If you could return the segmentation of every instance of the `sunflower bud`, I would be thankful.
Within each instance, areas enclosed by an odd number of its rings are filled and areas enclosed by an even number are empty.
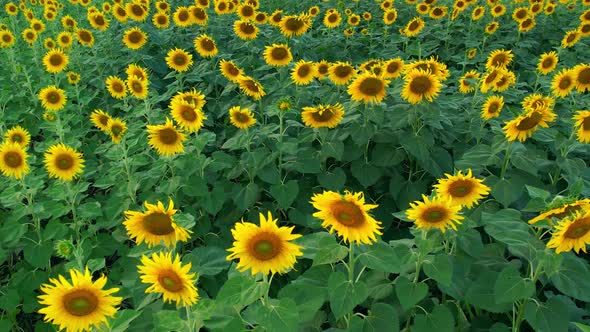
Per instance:
[[[58,256],[67,259],[72,255],[74,248],[73,243],[69,240],[60,240],[55,244],[55,248],[57,255]]]

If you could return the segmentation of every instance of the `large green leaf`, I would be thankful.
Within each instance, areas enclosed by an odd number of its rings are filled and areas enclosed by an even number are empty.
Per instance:
[[[383,303],[376,303],[369,309],[368,316],[364,318],[363,332],[399,332],[399,320],[398,315],[396,311],[391,305]]]
[[[324,237],[319,240],[319,245],[320,249],[316,253],[313,259],[313,266],[325,264],[329,264],[337,262],[341,260],[347,256],[348,252],[347,248],[337,243],[332,236],[328,237]]]
[[[470,304],[474,306],[491,312],[498,313],[504,312],[510,310],[513,305],[510,303],[504,303],[498,304],[496,301],[496,296],[494,288],[492,285],[495,285],[497,279],[499,274],[496,272],[488,270],[480,270],[477,279],[471,284],[466,293],[465,300]]]
[[[279,208],[284,209],[288,209],[296,198],[299,192],[299,187],[296,180],[290,180],[290,181],[273,185],[270,187],[270,191],[271,195],[275,198],[278,204]]]
[[[404,271],[404,267],[408,262],[411,255],[410,249],[407,246],[400,244],[393,246],[384,242],[380,241],[365,248],[359,248],[360,253],[357,256],[362,264],[370,268],[385,272],[398,273]]]
[[[256,282],[253,278],[243,275],[237,275],[225,282],[221,289],[220,289],[216,299],[220,304],[245,306],[254,302],[263,296],[266,292],[268,287],[268,283]]]
[[[340,318],[346,314],[351,313],[354,307],[364,301],[368,295],[368,291],[365,283],[361,281],[354,283],[354,281],[349,281],[347,277],[344,273],[337,271],[333,271],[328,280],[328,291],[330,302],[330,307],[335,317]]]
[[[563,254],[564,258],[558,271],[551,277],[551,281],[558,290],[565,294],[581,301],[590,302],[590,278],[588,277],[590,274],[590,268],[588,262],[585,260],[577,257],[570,253]]]
[[[206,246],[208,247],[193,248],[190,253],[185,256],[185,258],[192,263],[192,270],[201,275],[215,275],[228,268],[231,263],[225,259],[227,258],[228,252],[221,248],[213,246]]]
[[[453,269],[452,264],[448,255],[443,253],[433,256],[433,259],[429,259],[425,260],[423,267],[425,273],[429,277],[435,280],[440,284],[449,285],[451,282]]]
[[[258,308],[256,315],[260,324],[268,331],[277,331],[294,332],[298,331],[299,313],[298,315],[297,304],[291,298],[283,298],[279,300],[275,299],[271,299],[266,303]]]
[[[417,314],[414,319],[414,324],[412,328],[412,332],[430,332],[434,331],[441,332],[455,332],[455,320],[450,310],[446,306],[442,305],[437,305],[431,313],[425,314]]]
[[[531,297],[535,290],[535,285],[530,280],[524,279],[514,265],[508,265],[499,274],[494,286],[494,291],[497,303],[511,303]]]
[[[567,331],[569,322],[569,313],[567,307],[567,305],[556,297],[552,297],[546,303],[542,303],[539,308],[536,303],[532,301],[528,302],[525,308],[524,316],[527,322],[533,327],[535,331],[542,332]]]
[[[428,285],[425,283],[414,283],[410,281],[404,277],[400,277],[396,280],[395,287],[396,293],[399,300],[402,306],[405,310],[409,310],[416,304],[423,300],[426,296],[428,292]]]

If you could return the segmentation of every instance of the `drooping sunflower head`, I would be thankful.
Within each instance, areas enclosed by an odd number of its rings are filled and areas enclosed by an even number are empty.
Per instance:
[[[238,67],[233,61],[229,60],[230,61],[223,59],[220,62],[219,67],[222,74],[225,77],[232,82],[237,83],[239,82],[239,80],[244,74],[243,70]]]
[[[149,145],[156,150],[159,155],[169,156],[184,152],[183,140],[184,142],[187,138],[181,131],[177,129],[169,118],[167,118],[166,123],[158,125],[147,125]]]
[[[549,109],[553,109],[556,100],[550,97],[539,94],[530,94],[525,97],[521,103],[523,109],[528,112],[531,112],[540,107],[548,107]]]
[[[146,44],[148,35],[139,28],[135,27],[125,31],[124,35],[122,40],[126,47],[132,50],[138,50]]]
[[[550,225],[553,225],[553,219],[560,220],[574,215],[577,213],[583,213],[590,212],[590,199],[570,199],[568,198],[564,200],[557,200],[550,205],[547,210],[540,214],[536,217],[528,221],[529,224],[536,224],[536,223],[544,220],[549,222]]]
[[[82,272],[76,269],[69,269],[71,282],[67,281],[62,275],[55,279],[49,279],[50,284],[43,284],[40,288],[43,294],[38,296],[39,302],[43,307],[38,312],[44,315],[44,320],[59,326],[59,330],[74,331],[82,331],[91,330],[107,322],[107,318],[114,316],[117,311],[117,307],[122,301],[121,297],[112,296],[112,294],[118,292],[118,288],[103,289],[108,280],[104,275],[94,281],[88,269]]]
[[[499,116],[502,109],[504,105],[504,96],[493,96],[495,95],[487,97],[486,101],[482,107],[481,117],[486,120]]]
[[[319,211],[314,213],[313,216],[322,220],[322,227],[327,228],[331,234],[334,230],[346,242],[354,242],[359,245],[362,244],[371,244],[378,241],[376,235],[381,235],[381,223],[374,218],[367,212],[379,206],[372,204],[365,204],[364,194],[362,192],[354,193],[347,191],[343,195],[337,192],[329,191],[325,191],[321,194],[315,194],[311,199],[310,203]]]
[[[346,62],[339,62],[334,63],[330,66],[329,71],[328,77],[334,84],[339,85],[346,85],[356,74],[356,70],[350,63]]]
[[[553,95],[557,97],[563,98],[569,95],[570,92],[575,88],[576,84],[576,80],[574,71],[570,69],[562,69],[559,73],[555,74],[552,80],[551,86]]]
[[[180,99],[172,102],[170,106],[171,110],[171,114],[173,118],[180,127],[188,132],[196,132],[200,130],[203,126],[203,121],[207,119],[200,107],[196,107],[194,103],[189,103],[188,101]]]
[[[473,70],[471,70],[464,74],[459,80],[459,91],[464,94],[466,94],[475,91],[477,83],[480,77],[480,75],[477,71]]]
[[[512,61],[514,56],[511,50],[498,49],[491,52],[488,57],[486,64],[486,69],[490,70],[494,68],[506,68]]]
[[[469,59],[473,59],[476,56],[477,52],[477,48],[474,48],[467,50],[467,56]]]
[[[120,99],[126,97],[127,93],[127,91],[126,86],[124,81],[118,77],[114,76],[109,76],[106,80],[106,87],[108,91],[113,98]]]
[[[47,72],[52,73],[57,73],[63,71],[67,66],[69,62],[69,57],[65,53],[58,49],[52,49],[46,53],[42,60]]]
[[[94,42],[94,37],[91,31],[86,29],[78,29],[76,32],[76,37],[78,41],[81,45],[90,47],[93,46]]]
[[[218,50],[214,39],[206,34],[202,34],[194,39],[193,45],[197,52],[203,57],[207,58],[211,58],[217,54]]]
[[[128,79],[133,77],[134,76],[138,77],[140,80],[144,80],[147,81],[148,79],[148,74],[146,69],[142,67],[135,64],[129,64],[125,71],[128,78]]]
[[[267,274],[284,273],[293,268],[298,256],[303,256],[301,251],[302,247],[291,242],[302,235],[292,233],[294,227],[280,227],[277,225],[278,219],[274,219],[269,210],[266,218],[261,212],[259,216],[260,225],[242,221],[236,224],[231,231],[234,239],[233,246],[227,250],[230,254],[225,258],[228,260],[238,259],[237,269],[242,272],[249,269],[252,275],[259,273]]]
[[[529,137],[540,127],[547,128],[549,122],[553,122],[557,115],[551,111],[547,106],[541,106],[506,123],[503,128],[506,137],[508,141],[513,141],[517,139],[521,142],[523,142]]]
[[[0,171],[3,175],[17,179],[22,179],[30,170],[27,161],[28,155],[25,150],[20,144],[15,142],[6,141],[0,145]]]
[[[573,47],[581,38],[581,34],[576,30],[572,30],[567,32],[562,40],[561,45],[562,48],[566,48]]]
[[[559,224],[555,226],[555,230],[552,234],[551,240],[547,244],[547,248],[556,248],[556,253],[567,252],[573,249],[577,254],[581,250],[586,253],[586,247],[590,242],[590,212],[585,212],[583,213],[577,213],[574,215],[559,222]]]
[[[425,23],[423,19],[419,17],[415,17],[409,22],[408,22],[406,26],[403,30],[403,34],[406,36],[411,37],[418,35],[425,26]]]
[[[405,75],[404,82],[404,86],[401,93],[402,98],[413,104],[420,103],[425,99],[431,103],[438,94],[439,94],[441,86],[439,79],[428,71],[424,71],[420,69],[414,69]]]
[[[293,59],[290,49],[287,44],[273,44],[270,46],[266,46],[263,54],[265,62],[269,65],[277,67],[284,66],[288,65]]]
[[[306,32],[311,28],[311,17],[306,14],[301,14],[299,15],[294,15],[284,16],[279,24],[280,30],[282,34],[288,37],[298,36],[302,35]]]
[[[57,178],[63,181],[71,181],[82,173],[84,168],[84,160],[82,154],[78,152],[73,148],[62,143],[51,145],[44,154],[44,161],[45,167],[51,178]]]
[[[556,52],[555,51],[551,51],[547,53],[544,53],[540,56],[539,61],[537,67],[537,71],[542,74],[546,75],[555,69],[557,65],[558,61],[558,56]]]
[[[165,59],[168,67],[178,72],[184,72],[188,70],[193,63],[192,58],[192,54],[189,53],[182,49],[175,48],[170,50],[167,54]]]
[[[425,195],[422,195],[423,200],[410,203],[410,209],[406,211],[406,214],[411,221],[412,219],[418,229],[424,229],[427,231],[434,228],[438,229],[443,233],[450,228],[457,230],[456,224],[460,224],[464,217],[459,214],[461,207],[460,205],[453,205],[450,199],[436,196],[431,199]]]
[[[574,125],[577,129],[576,133],[578,141],[582,143],[590,143],[590,111],[586,110],[580,110],[579,112],[578,110],[572,119],[576,121]]]
[[[448,178],[439,179],[437,184],[433,186],[437,189],[437,194],[444,198],[448,198],[453,205],[458,205],[470,208],[490,192],[490,188],[483,183],[483,180],[473,177],[471,169],[469,169],[467,174],[463,174],[461,170],[455,175],[445,174]]]
[[[252,97],[256,100],[260,100],[266,93],[264,90],[262,85],[257,81],[250,77],[241,75],[238,80],[239,86],[241,91],[247,95]]]
[[[106,132],[108,133],[111,138],[112,142],[116,144],[119,144],[121,139],[127,130],[127,126],[125,122],[118,118],[110,118],[107,122],[107,128]]]
[[[26,149],[30,141],[30,134],[27,130],[20,126],[15,126],[6,131],[4,135],[7,143],[15,143],[22,147]]]
[[[590,90],[590,64],[578,64],[572,69],[575,77],[575,87],[578,92],[585,92]]]
[[[240,20],[236,20],[233,26],[235,34],[241,39],[244,40],[252,40],[256,38],[259,30],[259,28],[251,22],[250,21]]]
[[[195,286],[195,274],[190,272],[192,264],[190,263],[183,265],[178,254],[166,253],[158,252],[160,253],[153,253],[150,258],[142,254],[141,263],[143,264],[138,266],[138,270],[142,283],[150,285],[145,292],[148,293],[158,293],[162,294],[164,302],[174,302],[178,305],[189,306],[196,304],[199,298],[197,290]]]
[[[313,62],[303,60],[299,60],[295,65],[291,71],[291,78],[295,85],[307,85],[311,83],[316,75],[316,68]]]
[[[39,91],[38,97],[41,102],[43,107],[47,110],[52,111],[58,111],[64,108],[67,100],[64,90],[60,89],[53,85],[44,88]]]
[[[230,121],[236,128],[242,129],[246,129],[250,127],[256,123],[256,119],[254,117],[253,113],[247,108],[242,108],[239,106],[234,106],[229,109],[229,113]]]
[[[111,118],[111,116],[103,111],[99,109],[92,111],[90,118],[91,122],[93,123],[95,127],[104,132],[108,132],[108,122]]]
[[[353,101],[368,103],[380,103],[385,98],[386,92],[386,88],[390,81],[371,73],[364,73],[357,76],[348,87],[347,91]]]
[[[313,128],[323,128],[321,127],[333,128],[337,126],[341,121],[343,117],[344,113],[344,107],[339,103],[332,105],[320,105],[316,107],[303,107],[303,111],[301,115],[303,121],[306,126]]]

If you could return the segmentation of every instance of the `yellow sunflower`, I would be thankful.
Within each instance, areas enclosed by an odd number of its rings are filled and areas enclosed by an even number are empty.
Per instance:
[[[541,106],[532,111],[517,117],[517,118],[507,122],[503,128],[506,137],[508,141],[513,141],[517,139],[521,142],[523,142],[535,132],[540,127],[545,128],[549,127],[548,123],[554,121],[556,115],[546,106]]]
[[[196,50],[202,57],[211,58],[217,54],[218,50],[215,42],[213,38],[206,34],[202,34],[194,39],[193,45]]]
[[[125,82],[121,79],[119,77],[113,76],[109,76],[106,80],[106,87],[108,91],[112,97],[117,99],[121,99],[127,96],[127,92]]]
[[[263,54],[265,62],[269,65],[277,67],[284,66],[288,65],[293,59],[291,52],[287,44],[273,44],[270,46],[266,46]]]
[[[130,18],[138,22],[144,22],[148,15],[148,11],[141,4],[137,2],[128,2],[125,6],[126,11],[129,17]]]
[[[360,23],[360,16],[357,14],[351,14],[347,19],[347,23],[351,26],[358,26]]]
[[[103,275],[95,281],[92,281],[92,276],[87,268],[83,273],[76,269],[69,269],[71,282],[67,281],[61,274],[57,279],[49,278],[50,284],[43,284],[40,288],[43,294],[38,296],[39,302],[43,307],[39,309],[39,313],[45,315],[43,320],[59,326],[59,331],[65,328],[66,332],[89,331],[107,323],[107,318],[114,316],[117,311],[117,307],[121,302],[123,298],[112,296],[112,294],[118,292],[119,288],[104,289],[108,279]]]
[[[251,22],[242,20],[236,20],[234,23],[233,28],[235,33],[240,39],[245,40],[251,40],[255,39],[259,30],[259,28]]]
[[[371,244],[378,241],[376,235],[381,235],[381,223],[374,218],[367,212],[379,206],[372,204],[365,204],[364,196],[362,192],[354,193],[347,191],[343,195],[337,192],[329,191],[325,191],[321,194],[315,194],[311,199],[310,203],[319,211],[314,213],[313,216],[322,220],[322,227],[327,228],[331,234],[336,230],[337,235],[342,237],[344,241],[348,243],[353,242],[357,244]]]
[[[244,76],[240,76],[238,79],[239,86],[241,91],[247,95],[252,97],[256,100],[260,100],[266,93],[264,90],[262,85],[251,77]]]
[[[561,46],[562,48],[566,48],[573,47],[581,38],[581,34],[576,30],[570,30],[572,31],[567,31],[563,39],[562,38]]]
[[[425,99],[430,102],[440,93],[441,84],[438,78],[429,72],[418,69],[414,69],[405,75],[404,82],[404,86],[401,94],[402,98],[413,104],[420,103]]]
[[[317,78],[321,80],[325,78],[329,73],[329,69],[331,65],[330,63],[325,60],[321,60],[320,62],[315,63],[316,71],[315,69],[316,77]]]
[[[148,74],[146,69],[142,67],[135,64],[129,64],[125,71],[127,75],[128,79],[134,76],[138,77],[140,80],[144,80],[147,81],[148,79]]]
[[[580,110],[579,112],[578,110],[572,119],[576,121],[574,125],[577,129],[576,133],[578,141],[581,143],[590,143],[590,111],[586,110]]]
[[[502,109],[504,105],[504,96],[489,96],[486,101],[482,107],[481,117],[486,120],[499,116]]]
[[[279,25],[282,19],[282,15],[283,11],[281,10],[276,10],[269,16],[268,21],[272,26],[279,27]]]
[[[182,49],[175,48],[177,49],[173,49],[169,50],[165,59],[168,67],[178,72],[184,72],[188,70],[193,63],[192,58],[192,54],[188,53]]]
[[[524,98],[521,104],[524,109],[529,112],[534,110],[539,107],[545,106],[549,108],[549,109],[553,109],[556,100],[550,97],[539,94],[530,94]]]
[[[126,47],[132,50],[137,50],[146,44],[147,40],[147,34],[139,28],[135,27],[125,31],[122,40]]]
[[[330,12],[326,12],[326,13],[323,20],[323,24],[328,28],[334,28],[338,26],[341,22],[342,18],[339,12],[335,10]]]
[[[78,29],[76,32],[76,37],[78,41],[81,45],[90,47],[93,46],[94,42],[94,37],[91,31],[86,29]]]
[[[232,82],[237,83],[239,83],[240,78],[244,75],[244,74],[243,70],[238,67],[234,62],[230,60],[230,61],[223,59],[220,62],[219,67],[221,72],[223,76]]]
[[[512,61],[514,56],[511,50],[498,49],[491,52],[488,57],[486,64],[486,69],[490,70],[494,68],[506,68]]]
[[[141,261],[142,265],[137,266],[140,276],[141,282],[150,285],[145,292],[148,293],[161,293],[163,297],[164,302],[174,302],[179,306],[190,306],[196,304],[199,298],[197,290],[195,286],[196,281],[194,273],[190,273],[191,263],[182,266],[180,258],[176,253],[173,258],[172,253],[154,253],[149,257],[142,255]]]
[[[302,35],[306,32],[311,28],[311,16],[304,14],[294,15],[284,16],[279,24],[279,27],[282,34],[288,37],[298,36]]]
[[[111,118],[111,116],[98,108],[91,113],[90,118],[91,122],[93,123],[95,127],[104,132],[108,132],[108,122]]]
[[[167,117],[166,123],[162,125],[147,125],[149,145],[156,150],[159,155],[169,156],[184,152],[184,148],[183,143],[186,139],[185,135],[175,127],[171,120]]]
[[[574,71],[570,69],[562,69],[559,73],[555,74],[552,80],[551,87],[553,95],[563,98],[569,95],[570,92],[575,88],[576,84],[576,79]]]
[[[540,221],[547,220],[552,226],[553,224],[552,218],[558,219],[562,219],[573,215],[580,212],[583,213],[590,212],[590,199],[583,199],[570,202],[565,202],[553,207],[546,211],[545,211],[538,216],[528,221],[529,224],[534,224]]]
[[[493,17],[499,17],[505,14],[506,10],[506,8],[505,6],[501,4],[498,4],[491,8],[490,12]]]
[[[448,14],[448,7],[446,6],[435,6],[430,10],[429,15],[432,18],[436,20],[438,20],[442,18]]]
[[[67,73],[67,77],[68,83],[74,85],[78,83],[79,83],[80,79],[80,75],[78,73],[71,71]]]
[[[450,76],[450,72],[445,64],[437,61],[435,57],[430,57],[430,58],[423,60],[414,61],[404,66],[404,74],[406,75],[413,70],[419,69],[425,72],[429,72],[440,80],[441,82],[445,80]]]
[[[241,19],[246,20],[253,20],[254,17],[256,12],[254,8],[250,5],[246,3],[245,3],[238,5],[238,7],[236,13]]]
[[[462,206],[452,204],[450,198],[445,198],[438,196],[431,199],[425,195],[422,195],[423,200],[410,203],[411,208],[406,211],[406,213],[409,219],[413,220],[418,229],[424,229],[427,231],[433,228],[439,229],[443,234],[449,228],[457,230],[456,224],[460,224],[464,217],[458,214]]]
[[[107,128],[106,132],[110,135],[112,142],[116,144],[119,144],[121,139],[127,130],[127,126],[126,123],[118,118],[110,118],[107,122]]]
[[[574,74],[575,80],[575,87],[578,92],[585,92],[590,90],[590,64],[580,64],[575,66],[572,70]]]
[[[207,13],[205,9],[197,6],[189,6],[189,11],[192,17],[193,22],[197,24],[202,26],[206,26],[209,18]]]
[[[30,135],[28,131],[22,127],[20,126],[15,126],[6,131],[4,135],[7,143],[16,143],[22,147],[22,148],[26,148],[28,145],[30,141]]]
[[[203,108],[206,103],[205,96],[200,92],[193,88],[192,90],[184,92],[179,92],[172,98],[170,103],[171,105],[176,103],[183,102],[187,102],[192,105],[195,109],[200,110]]]
[[[425,22],[419,17],[414,17],[411,21],[407,23],[406,27],[404,28],[402,32],[405,36],[412,37],[418,35],[425,26]]]
[[[350,63],[346,62],[342,62],[338,61],[338,62],[332,64],[329,68],[328,77],[334,84],[339,85],[347,85],[352,78],[356,75],[356,71],[354,67]]]
[[[477,48],[472,48],[467,51],[467,56],[469,59],[473,59],[476,56],[477,52]]]
[[[469,169],[467,174],[463,175],[461,170],[457,175],[444,174],[448,177],[447,178],[439,179],[437,184],[434,186],[439,196],[444,199],[448,198],[452,205],[461,205],[459,206],[470,208],[490,192],[490,188],[483,183],[483,180],[473,177],[471,169]]]
[[[67,100],[64,90],[60,89],[53,85],[44,88],[39,91],[38,97],[42,104],[45,109],[49,111],[58,111],[64,108]]]
[[[480,77],[480,75],[477,71],[473,70],[471,70],[463,75],[459,80],[459,91],[464,94],[466,94],[475,91],[475,89],[474,82],[476,86],[476,84]]]
[[[23,39],[30,45],[36,41],[38,37],[38,34],[33,29],[29,28],[23,30],[22,35]]]
[[[303,60],[299,60],[295,65],[291,71],[291,78],[295,85],[307,85],[311,83],[316,75],[316,69],[315,65],[311,62]]]
[[[58,73],[62,71],[66,68],[69,63],[69,57],[59,49],[52,49],[46,53],[42,60],[47,72],[52,73]]]
[[[383,21],[385,25],[390,25],[394,23],[397,19],[398,15],[396,9],[392,9],[394,8],[386,10],[383,13]]]
[[[397,57],[397,58],[390,59],[384,62],[382,66],[383,68],[383,72],[382,77],[386,79],[395,78],[399,77],[402,74],[404,66],[404,62],[401,58]]]
[[[380,103],[384,98],[386,94],[385,87],[391,82],[371,73],[362,73],[355,78],[348,87],[347,91],[353,101],[368,103]]]
[[[590,212],[583,213],[577,213],[571,217],[564,219],[555,226],[555,230],[552,234],[551,240],[547,244],[547,248],[556,248],[556,253],[567,252],[573,249],[577,254],[581,250],[586,253],[586,247],[590,242]]]
[[[234,106],[229,109],[230,122],[237,128],[242,129],[246,129],[250,127],[256,123],[256,119],[254,117],[253,113],[247,108],[242,108],[239,106]]]
[[[164,207],[163,203],[159,201],[155,204],[151,204],[146,201],[144,205],[147,210],[146,212],[128,210],[124,212],[125,216],[123,223],[126,229],[128,236],[133,239],[138,245],[145,242],[150,248],[164,242],[164,245],[169,248],[175,246],[177,241],[187,242],[190,237],[191,231],[182,227],[176,223],[173,216],[176,212],[173,201],[170,198],[168,208]]]
[[[274,219],[269,211],[266,218],[261,212],[259,215],[259,226],[255,224],[243,221],[236,223],[234,227],[231,231],[234,239],[233,246],[227,250],[230,254],[225,258],[228,260],[238,259],[237,269],[241,272],[250,269],[251,274],[255,275],[259,273],[266,274],[284,273],[293,268],[298,256],[303,256],[301,251],[302,247],[290,242],[302,236],[301,235],[292,233],[294,227],[279,227],[277,224],[278,219]]]
[[[176,26],[181,27],[187,27],[192,25],[196,23],[194,20],[194,18],[191,14],[186,6],[179,6],[173,14],[173,20]]]
[[[497,92],[501,92],[507,90],[510,86],[516,82],[516,77],[514,73],[512,71],[506,70],[501,73],[500,78],[496,81],[492,87],[492,91]]]
[[[506,72],[507,71],[502,68],[494,68],[485,74],[482,78],[480,84],[480,90],[481,92],[486,93],[491,89],[495,87],[498,82],[502,79]]]
[[[303,107],[303,112],[301,113],[302,119],[305,125],[312,128],[323,128],[321,127],[333,128],[337,126],[341,121],[343,117],[344,113],[344,107],[339,103],[332,105],[320,105],[316,107]]]
[[[168,27],[170,23],[170,20],[169,15],[163,12],[159,12],[159,13],[154,14],[152,18],[152,22],[155,27],[159,29],[163,29]]]
[[[112,14],[116,20],[122,23],[126,22],[129,16],[125,8],[121,4],[115,3],[112,10]],[[156,16],[156,15],[157,14],[153,15]]]
[[[101,31],[105,31],[108,27],[110,22],[109,21],[102,13],[99,12],[88,15],[88,20],[91,26],[96,29]]]
[[[139,99],[145,99],[148,95],[149,92],[148,87],[148,82],[147,80],[143,80],[139,77],[134,75],[135,76],[130,77],[126,82],[127,88],[131,94],[132,95],[136,98]]]
[[[10,31],[6,30],[0,30],[0,48],[6,48],[11,46],[14,45],[15,41],[15,37],[14,36]]]
[[[71,181],[82,173],[84,166],[84,160],[82,154],[78,152],[73,148],[62,143],[51,145],[44,154],[44,161],[45,167],[51,178],[57,178],[64,181]]]
[[[22,147],[19,143],[7,141],[0,145],[0,171],[3,175],[20,179],[30,171],[27,161],[28,155],[25,150],[25,147]]]
[[[181,129],[185,130],[190,133],[199,131],[203,126],[203,121],[207,119],[207,118],[201,110],[200,107],[196,107],[194,103],[190,103],[184,100],[177,100],[170,103],[171,115]]]
[[[523,21],[528,17],[529,17],[529,9],[526,7],[517,7],[519,8],[515,8],[512,13],[512,17],[515,21],[519,23]]]
[[[557,65],[558,61],[558,56],[556,52],[555,51],[551,51],[547,53],[544,53],[540,56],[539,61],[537,67],[537,71],[543,75],[546,75],[555,69]]]
[[[495,21],[491,21],[493,22],[488,23],[485,28],[485,33],[490,35],[494,33],[495,33],[499,26],[499,23]]]

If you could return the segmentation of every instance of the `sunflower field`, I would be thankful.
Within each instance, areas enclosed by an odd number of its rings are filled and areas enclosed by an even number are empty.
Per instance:
[[[400,331],[413,332],[494,331],[590,331],[590,187],[590,0],[333,0],[311,1],[241,0],[0,0],[0,331],[161,331]]]

